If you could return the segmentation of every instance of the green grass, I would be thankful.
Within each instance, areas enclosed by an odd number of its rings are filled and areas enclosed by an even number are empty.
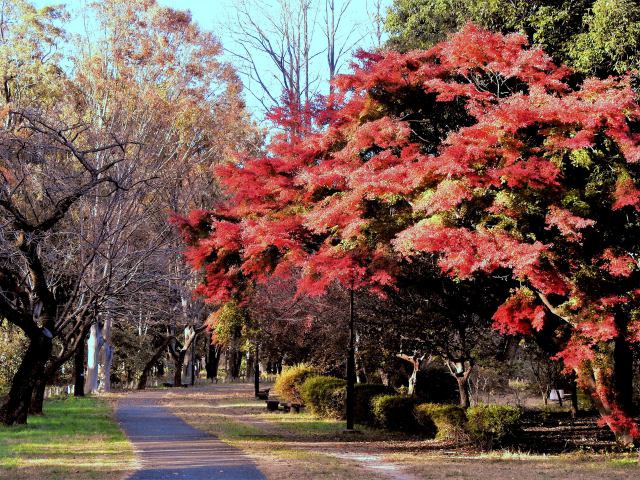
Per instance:
[[[93,397],[73,398],[47,401],[44,406],[45,416],[30,416],[26,426],[0,427],[0,479],[25,480],[35,478],[51,480],[87,479],[112,480],[122,478],[127,471],[134,467],[132,447],[113,419],[111,406],[105,401]]]

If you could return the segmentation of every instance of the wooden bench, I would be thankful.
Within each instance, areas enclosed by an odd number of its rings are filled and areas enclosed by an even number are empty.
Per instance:
[[[292,411],[295,413],[300,413],[301,408],[301,404],[293,402],[280,402],[280,405],[285,413],[288,413]]]
[[[277,400],[266,400],[266,405],[267,411],[277,411],[279,408],[280,401],[276,399]]]

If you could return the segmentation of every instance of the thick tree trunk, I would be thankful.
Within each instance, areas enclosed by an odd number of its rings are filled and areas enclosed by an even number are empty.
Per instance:
[[[174,375],[174,379],[173,383],[174,387],[180,387],[182,384],[182,371],[184,363],[184,359],[186,352],[181,350],[174,359],[174,368],[175,366]]]
[[[614,393],[614,400],[618,407],[629,416],[633,416],[635,412],[633,401],[633,355],[628,342],[624,335],[618,335],[615,340],[613,356],[613,361],[614,367],[612,380]]]
[[[182,364],[182,382],[185,384],[192,384],[193,380],[193,360],[194,362],[193,354],[193,350],[190,345],[184,352]]]
[[[86,351],[84,335],[80,341],[74,354],[74,396],[79,397],[84,396],[85,380],[85,353]]]
[[[102,350],[102,363],[103,367],[102,370],[103,378],[102,387],[103,391],[107,392],[111,391],[111,373],[113,357],[113,348],[111,342],[111,331],[112,319],[108,318],[105,322],[102,331],[102,337],[103,341]]]
[[[612,384],[614,383],[615,373],[612,376],[610,370],[605,368],[598,367],[592,368],[590,372],[585,371],[579,372],[581,384],[590,395],[595,406],[605,422],[615,435],[617,443],[623,446],[628,447],[633,445],[634,439],[632,434],[633,422],[631,412],[623,410],[616,402],[616,393],[613,389]],[[603,354],[601,358],[597,359],[598,363],[607,364],[612,360],[612,355]]]
[[[217,381],[218,371],[219,366],[220,356],[222,349],[220,345],[209,344],[208,351],[206,367],[207,375],[207,379],[211,379],[213,383],[213,381]]]
[[[87,371],[85,379],[85,394],[95,393],[98,389],[98,376],[99,354],[102,344],[101,328],[96,321],[91,327],[87,346],[88,350],[87,367]]]
[[[466,408],[470,408],[470,399],[468,385],[467,380],[469,376],[455,376],[458,384],[459,394],[459,406]]]
[[[227,379],[233,381],[238,379],[240,375],[240,367],[242,359],[242,355],[238,348],[237,343],[234,338],[230,343],[225,356],[226,364],[226,371]]]
[[[42,334],[34,338],[32,338],[19,367],[13,378],[11,388],[5,402],[0,409],[0,422],[5,425],[22,424],[26,424],[28,412],[31,402],[34,388],[36,380],[43,375],[46,363],[51,354],[52,346],[52,339],[48,336]]]
[[[243,355],[241,351],[237,351],[237,354],[235,358],[234,373],[233,371],[234,378],[239,379],[241,375],[241,371],[242,361]]]
[[[45,391],[46,386],[47,382],[45,376],[41,375],[35,382],[30,405],[29,410],[29,414],[34,415],[43,415],[43,407]]]

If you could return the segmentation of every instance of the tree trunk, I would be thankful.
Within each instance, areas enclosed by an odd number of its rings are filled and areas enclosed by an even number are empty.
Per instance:
[[[422,363],[426,355],[423,355],[419,357],[417,353],[413,353],[415,354],[412,356],[404,354],[397,354],[397,357],[404,360],[408,362],[412,365],[412,372],[408,382],[408,394],[413,396],[416,390],[418,374],[421,368]]]
[[[147,382],[149,373],[153,367],[164,353],[166,349],[169,344],[175,337],[171,336],[165,339],[149,361],[146,364],[143,370],[137,385],[137,390],[145,390]]]
[[[180,387],[182,384],[182,373],[186,351],[181,350],[178,354],[174,359],[174,368],[175,366],[174,375],[174,387]]]
[[[240,367],[242,359],[242,355],[238,348],[236,339],[232,339],[225,355],[226,363],[227,379],[233,381],[238,379],[240,375]]]
[[[415,394],[417,383],[417,377],[419,370],[419,366],[415,365],[414,363],[411,376],[409,377],[408,384],[408,395],[412,396],[413,395]]]
[[[87,371],[85,381],[85,394],[95,393],[98,389],[98,372],[99,354],[102,342],[101,328],[96,321],[91,327],[87,346],[88,350],[87,367]]]
[[[52,338],[43,334],[39,334],[36,338],[32,338],[19,367],[13,378],[11,388],[5,402],[0,409],[0,422],[5,425],[9,426],[15,424],[26,424],[28,412],[30,405],[36,380],[43,375],[46,363],[51,354],[52,348]]]
[[[184,351],[182,365],[182,380],[184,384],[192,384],[193,364],[194,359],[193,356],[193,350],[191,346],[185,349]]]
[[[465,409],[470,407],[470,400],[468,386],[467,382],[468,376],[465,375],[461,376],[455,376],[458,384],[459,394],[459,406],[465,408]]]
[[[185,343],[181,350],[176,352],[176,348],[169,349],[174,360],[175,369],[174,374],[174,388],[182,385],[182,372],[186,355],[190,355],[186,358],[190,359],[195,356],[193,354],[194,350],[192,345],[196,340],[199,333],[204,330],[204,326],[195,329],[189,326],[185,328],[184,332],[185,338]],[[193,369],[191,369],[189,374],[193,375]]]
[[[45,391],[46,386],[47,382],[45,376],[41,375],[35,381],[30,405],[29,410],[29,414],[36,415],[43,415],[43,407]]]
[[[217,380],[218,371],[221,351],[222,349],[220,345],[209,344],[208,351],[206,367],[207,375],[207,379],[211,379],[213,383],[213,381]]]
[[[633,355],[628,342],[624,334],[616,336],[613,355],[613,363],[614,367],[612,380],[614,393],[614,401],[622,411],[631,416],[635,414],[633,399]]]
[[[246,362],[246,374],[245,376],[247,381],[253,381],[255,372],[254,365],[255,357],[253,352],[249,348],[245,354]]]
[[[468,380],[473,368],[473,361],[469,360],[462,360],[458,359],[450,360],[449,359],[445,361],[451,374],[457,381],[459,393],[459,406],[466,408],[470,407],[470,398]]]
[[[103,380],[102,387],[103,391],[107,392],[111,391],[111,373],[113,357],[113,348],[111,342],[111,331],[112,319],[108,318],[105,322],[102,331],[103,346],[102,350],[103,370],[102,368]]]
[[[254,373],[254,393],[257,398],[260,388],[260,368],[259,345],[256,341],[255,350]]]
[[[573,419],[577,418],[579,410],[577,391],[578,388],[575,376],[571,380],[571,394],[570,401],[571,399],[570,408],[570,414]]]
[[[74,354],[74,375],[75,379],[74,384],[74,396],[79,397],[84,396],[85,380],[85,354],[86,350],[85,345],[85,341],[84,336],[79,342],[78,346]]]
[[[628,447],[633,445],[634,439],[632,434],[633,424],[630,413],[623,410],[615,404],[616,393],[612,391],[613,378],[615,373],[612,376],[610,370],[598,367],[592,368],[590,372],[578,372],[580,376],[580,383],[590,395],[598,411],[615,436],[617,443],[623,446]],[[600,363],[607,364],[607,360],[603,360],[604,357],[611,361],[611,357],[606,353],[600,358],[595,359]],[[627,418],[622,420],[621,416]]]

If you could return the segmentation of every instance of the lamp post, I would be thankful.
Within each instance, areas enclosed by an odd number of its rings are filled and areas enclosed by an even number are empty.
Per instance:
[[[347,353],[347,376],[346,399],[346,432],[354,432],[354,406],[355,400],[354,396],[355,376],[355,321],[354,298],[353,284],[350,290],[349,311],[349,339]]]
[[[259,355],[259,344],[256,339],[255,347],[254,370],[254,387],[255,397],[258,397],[260,388],[260,378]]]

